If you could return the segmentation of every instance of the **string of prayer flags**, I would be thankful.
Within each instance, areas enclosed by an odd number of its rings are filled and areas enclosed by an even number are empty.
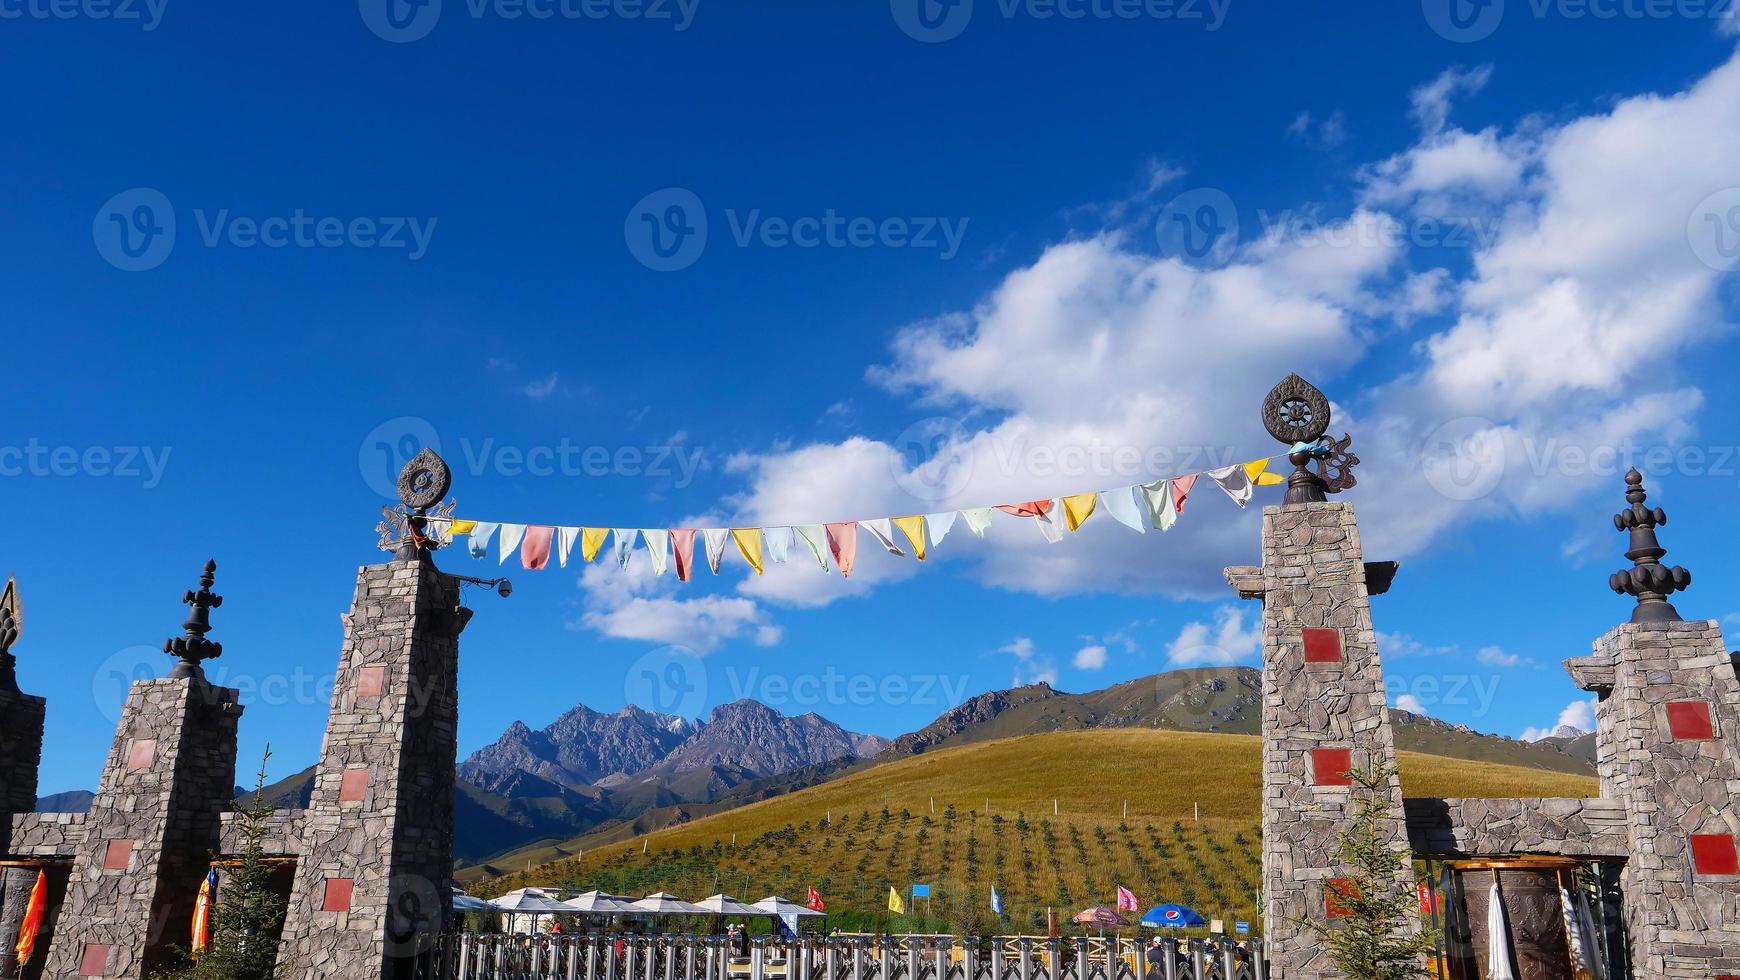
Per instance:
[[[940,545],[955,522],[958,515],[954,510],[941,513],[924,515],[924,522],[931,546]]]
[[[893,540],[892,520],[886,517],[881,519],[861,521],[860,525],[870,532],[889,553],[897,557],[904,557],[905,553]]]
[[[835,522],[826,525],[827,541],[836,565],[840,569],[843,578],[849,578],[855,558],[857,522]]]
[[[666,572],[671,551],[671,533],[665,529],[643,529],[640,533],[648,552],[655,577],[662,576]]]
[[[732,528],[729,533],[746,561],[755,571],[757,575],[763,574],[762,546],[763,542],[763,533],[761,528]]]
[[[671,529],[669,533],[673,550],[676,575],[679,581],[686,582],[690,580],[693,558],[696,529]]]
[[[729,534],[728,529],[719,528],[702,530],[707,560],[711,572],[716,576],[719,572],[724,555],[724,547]]]
[[[501,524],[498,546],[498,564],[504,564],[509,555],[517,552],[526,530],[526,524]]]
[[[793,525],[793,530],[807,545],[825,573],[830,571],[824,549],[826,534],[823,525],[818,524]]]
[[[993,508],[986,507],[970,508],[960,510],[959,514],[976,536],[983,537],[986,529],[990,526]]]
[[[1135,497],[1136,487],[1126,487],[1116,490],[1100,491],[1098,495],[1099,500],[1105,507],[1107,514],[1123,525],[1139,533],[1146,533],[1148,522],[1144,517]]]
[[[550,554],[554,528],[550,526],[535,525],[527,528],[520,551],[522,567],[531,570],[542,570],[547,566]]]
[[[786,564],[793,539],[793,529],[788,526],[776,526],[761,529],[762,539],[768,561],[774,564]]]
[[[631,557],[637,533],[635,529],[616,528],[612,530],[614,552],[618,568],[626,568]]]
[[[921,515],[892,518],[892,523],[900,530],[910,543],[917,561],[925,561],[927,549],[926,544],[925,517]]]
[[[1095,491],[1063,497],[1062,502],[1068,528],[1073,534],[1095,512],[1098,495]]]

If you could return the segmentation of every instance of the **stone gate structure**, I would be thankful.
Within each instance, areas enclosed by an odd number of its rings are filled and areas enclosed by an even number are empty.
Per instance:
[[[1600,797],[1584,799],[1490,800],[1405,798],[1396,778],[1383,787],[1384,827],[1394,851],[1430,861],[1489,858],[1596,861],[1624,943],[1611,950],[1609,977],[1735,979],[1740,971],[1740,680],[1715,621],[1683,621],[1668,597],[1691,584],[1689,572],[1665,566],[1656,528],[1667,521],[1633,472],[1615,526],[1628,535],[1630,568],[1611,577],[1611,588],[1636,599],[1632,618],[1596,640],[1592,654],[1565,663],[1578,685],[1598,696]],[[275,814],[266,845],[276,858],[295,865],[280,958],[298,980],[368,980],[418,977],[432,941],[449,919],[456,744],[458,639],[472,613],[460,604],[462,578],[438,570],[427,522],[451,482],[444,462],[425,450],[400,475],[403,510],[389,509],[381,543],[394,557],[359,570],[309,805]],[[184,938],[197,888],[210,862],[239,850],[231,811],[240,707],[235,690],[209,683],[200,664],[224,652],[211,639],[216,564],[207,563],[197,588],[183,595],[189,616],[164,649],[179,658],[167,677],[133,683],[89,813],[33,814],[46,703],[19,691],[13,653],[20,626],[10,589],[0,612],[0,975],[19,975],[10,953],[30,887],[43,871],[54,913],[23,976],[141,978],[165,963]],[[1331,406],[1317,389],[1291,375],[1264,402],[1264,423],[1291,451],[1285,500],[1262,513],[1261,566],[1226,569],[1239,596],[1263,601],[1263,901],[1270,977],[1291,980],[1337,976],[1303,922],[1333,919],[1341,868],[1336,845],[1355,813],[1350,772],[1397,758],[1370,598],[1388,591],[1398,566],[1365,558],[1353,505],[1328,498],[1355,484],[1349,439],[1326,442]]]

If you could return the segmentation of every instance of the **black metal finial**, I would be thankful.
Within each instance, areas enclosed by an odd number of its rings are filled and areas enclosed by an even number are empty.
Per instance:
[[[406,509],[402,511],[389,506],[383,508],[383,519],[375,528],[381,536],[378,546],[381,550],[393,552],[396,561],[426,558],[443,543],[424,533],[429,517],[448,518],[455,507],[453,500],[436,507],[451,487],[451,472],[444,459],[426,446],[401,469],[397,486],[400,497]]]
[[[1330,403],[1320,390],[1295,373],[1291,373],[1267,394],[1262,410],[1265,427],[1272,436],[1291,449],[1288,458],[1295,468],[1288,478],[1284,504],[1323,502],[1328,493],[1337,493],[1357,484],[1352,470],[1360,461],[1349,449],[1351,437],[1345,434],[1340,441],[1321,442],[1333,418]],[[1317,463],[1317,473],[1308,469],[1313,460]]]
[[[184,635],[166,640],[163,651],[180,658],[170,674],[172,678],[203,679],[202,661],[222,656],[222,644],[207,640],[205,634],[211,630],[210,610],[221,606],[223,597],[212,592],[211,587],[215,581],[215,560],[208,560],[204,567],[198,591],[189,590],[184,593],[183,602],[192,608],[183,624]]]
[[[1615,593],[1635,596],[1637,603],[1630,620],[1634,623],[1677,622],[1683,619],[1667,598],[1672,593],[1688,589],[1692,574],[1682,566],[1663,566],[1659,561],[1668,551],[1658,543],[1655,527],[1667,525],[1667,516],[1661,508],[1647,508],[1644,503],[1648,494],[1642,486],[1643,476],[1633,467],[1626,475],[1628,508],[1613,517],[1616,529],[1629,532],[1629,550],[1624,554],[1635,563],[1633,568],[1620,570],[1609,577],[1609,585]]]
[[[15,582],[9,578],[0,597],[0,693],[20,693],[16,677],[16,659],[10,651],[20,635],[22,623],[21,610],[18,600]]]

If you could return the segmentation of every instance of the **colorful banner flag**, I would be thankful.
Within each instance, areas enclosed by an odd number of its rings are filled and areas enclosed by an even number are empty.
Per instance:
[[[1117,901],[1116,906],[1117,910],[1134,912],[1139,911],[1139,905],[1136,897],[1133,892],[1126,887],[1119,885],[1117,889]]]
[[[579,527],[572,527],[558,526],[556,530],[556,550],[560,567],[566,567],[574,544],[578,539],[580,532]]]
[[[927,553],[926,542],[925,517],[921,515],[898,517],[892,519],[892,524],[901,531],[910,544],[917,560],[924,561]]]
[[[1162,480],[1139,487],[1149,512],[1152,527],[1162,531],[1169,530],[1176,522],[1177,514],[1170,480]]]
[[[40,870],[30,893],[15,950],[21,968],[29,961],[33,953],[46,911],[47,889],[46,873]]]
[[[625,568],[630,560],[638,532],[634,529],[616,528],[612,530],[613,548],[618,568]]]
[[[1253,484],[1259,487],[1277,485],[1284,482],[1284,478],[1279,474],[1268,472],[1270,460],[1266,458],[1251,461],[1242,465]]]
[[[825,573],[830,571],[824,549],[827,543],[827,537],[823,524],[805,524],[793,526],[794,531],[807,545]]]
[[[671,535],[667,529],[648,529],[642,528],[640,533],[647,550],[655,577],[662,576],[666,571],[671,551]]]
[[[212,917],[215,906],[218,880],[216,868],[209,870],[199,889],[191,929],[192,951],[196,957],[207,949],[210,943],[212,934]]]
[[[983,537],[991,522],[993,508],[988,507],[960,509],[959,514],[976,536]]]
[[[691,575],[696,529],[671,529],[669,533],[673,551],[676,575],[679,581],[688,582]]]
[[[1096,491],[1062,497],[1062,503],[1068,528],[1073,534],[1094,513],[1098,496]]]
[[[860,526],[869,531],[888,552],[897,557],[904,557],[905,553],[893,540],[892,520],[884,517],[883,519],[869,520],[859,522]]]
[[[996,887],[992,886],[990,893],[990,907],[994,914],[1000,917],[1004,914],[1004,908],[1002,899]]]
[[[726,542],[729,536],[729,530],[722,527],[702,530],[708,566],[714,575],[718,574],[723,560]]]
[[[494,522],[473,522],[474,526],[468,538],[468,552],[473,559],[480,559],[486,557],[488,544],[500,525]]]
[[[1107,514],[1124,526],[1141,533],[1145,533],[1149,525],[1136,498],[1136,487],[1132,486],[1113,490],[1099,491],[1099,502],[1105,506]]]
[[[954,510],[941,513],[924,515],[924,521],[930,545],[933,546],[940,545],[954,524],[958,515]]]
[[[1036,517],[1036,525],[1045,539],[1050,543],[1054,544],[1061,541],[1063,532],[1061,526],[1057,523],[1056,516],[1059,510],[1059,501],[1055,499],[1048,502],[1049,506]]]
[[[826,524],[827,541],[836,565],[840,570],[843,577],[849,578],[855,557],[857,523],[853,522],[838,522]]]
[[[898,891],[892,886],[889,887],[888,908],[889,910],[898,914],[904,914],[906,910],[905,901]]]
[[[581,553],[583,561],[589,563],[595,560],[602,548],[608,536],[610,529],[601,527],[581,527]]]
[[[732,528],[730,534],[747,563],[753,568],[757,575],[763,574],[762,544],[763,540],[761,528]]]
[[[1187,476],[1177,477],[1171,481],[1174,504],[1177,514],[1182,515],[1186,501],[1198,477],[1195,473]]]
[[[500,529],[500,536],[498,540],[498,564],[504,564],[510,554],[516,554],[526,531],[526,524],[501,524]]]
[[[520,551],[522,567],[531,570],[542,570],[547,566],[554,534],[554,528],[549,526],[535,525],[527,528]]]
[[[1254,493],[1254,485],[1243,466],[1235,465],[1206,471],[1206,473],[1241,509],[1251,500]]]
[[[825,911],[825,904],[821,895],[814,886],[808,887],[807,907],[812,910],[817,912],[821,912]]]
[[[785,564],[793,541],[794,531],[788,526],[762,528],[762,538],[768,561],[774,564]]]

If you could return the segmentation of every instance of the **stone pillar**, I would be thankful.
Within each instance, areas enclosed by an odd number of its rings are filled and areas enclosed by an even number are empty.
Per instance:
[[[300,980],[373,980],[403,976],[445,923],[450,903],[457,716],[457,640],[471,612],[458,606],[459,581],[438,571],[427,554],[360,569],[352,608],[348,616],[326,733],[309,805],[303,816],[300,858],[287,916],[280,961]]]
[[[43,739],[46,708],[46,699],[23,694],[0,683],[0,856],[11,852],[12,815],[34,812],[38,791],[38,773]],[[0,657],[10,656],[0,652]]]
[[[1634,975],[1641,978],[1707,978],[1740,974],[1740,740],[1740,688],[1717,621],[1624,623],[1594,642],[1594,656],[1569,660],[1566,666],[1582,688],[1599,693],[1597,759],[1604,796],[1623,801],[1628,820],[1629,857],[1621,876],[1624,917],[1632,951]]]
[[[211,685],[200,676],[137,681],[130,689],[94,802],[85,821],[86,837],[75,853],[66,901],[46,963],[46,976],[140,978],[167,964],[170,946],[185,944],[198,889],[218,846],[222,814],[230,808],[234,795],[237,725],[242,711],[236,690]]]
[[[1322,955],[1322,947],[1295,919],[1325,920],[1331,914],[1325,891],[1342,875],[1337,853],[1341,837],[1356,813],[1345,772],[1396,761],[1381,665],[1370,610],[1367,576],[1353,506],[1338,502],[1309,502],[1264,508],[1260,586],[1250,570],[1228,569],[1242,594],[1263,596],[1263,896],[1269,976],[1275,980],[1340,976]],[[1409,853],[1399,777],[1389,780],[1390,826],[1396,852]]]

